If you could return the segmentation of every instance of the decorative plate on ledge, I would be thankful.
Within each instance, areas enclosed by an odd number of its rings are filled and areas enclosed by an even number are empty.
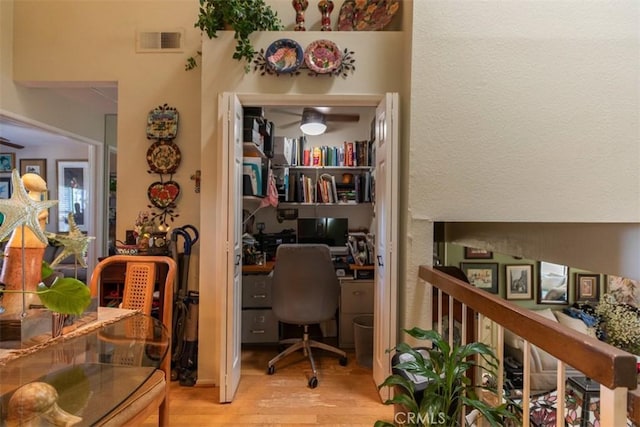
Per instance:
[[[338,30],[343,31],[374,31],[381,30],[388,25],[393,17],[397,12],[400,6],[399,0],[369,0],[365,1],[345,0],[339,12],[338,26]]]
[[[276,73],[282,73],[282,74],[295,72],[302,65],[304,55],[302,47],[295,41],[290,39],[280,39],[273,42],[267,49],[264,55],[268,66]]]
[[[322,39],[312,42],[306,49],[304,55],[305,63],[310,70],[319,74],[323,74],[332,73],[341,66],[343,54],[335,43],[329,40]]]

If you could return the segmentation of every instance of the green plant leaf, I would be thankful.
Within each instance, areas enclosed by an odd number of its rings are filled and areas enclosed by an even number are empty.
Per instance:
[[[52,311],[63,314],[70,314],[81,315],[91,302],[91,296],[89,288],[82,282],[74,278],[68,277],[57,279],[49,288],[43,283],[39,283],[37,292],[43,304]]]

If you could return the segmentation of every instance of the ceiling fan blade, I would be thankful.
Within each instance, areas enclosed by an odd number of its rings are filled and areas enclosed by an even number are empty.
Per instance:
[[[338,122],[336,121],[345,122],[358,122],[360,118],[360,114],[325,114],[325,117],[327,121],[333,121]]]
[[[0,138],[0,145],[2,145],[13,148],[18,149],[23,149],[24,147],[25,146],[17,144],[10,142],[7,138],[1,137]]]
[[[274,108],[270,111],[273,111],[274,113],[290,115],[300,117],[303,115],[300,113],[287,110],[278,108]]]

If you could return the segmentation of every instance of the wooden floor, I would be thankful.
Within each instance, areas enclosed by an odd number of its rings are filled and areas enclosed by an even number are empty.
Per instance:
[[[371,426],[379,419],[391,422],[393,418],[393,407],[381,404],[371,370],[358,365],[354,353],[348,353],[348,364],[345,368],[339,365],[338,358],[316,350],[314,354],[318,371],[318,387],[310,389],[307,382],[311,371],[308,361],[301,352],[289,356],[277,364],[275,375],[266,375],[267,361],[277,353],[277,348],[273,347],[242,348],[242,375],[238,391],[233,402],[228,404],[218,404],[218,389],[213,387],[184,387],[175,382],[171,383],[170,410],[170,425],[195,427],[202,426],[353,426]],[[143,426],[157,426],[157,415],[146,420]]]

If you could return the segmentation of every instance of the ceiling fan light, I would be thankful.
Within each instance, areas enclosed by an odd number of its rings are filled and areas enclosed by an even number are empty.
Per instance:
[[[327,130],[326,121],[324,115],[314,110],[310,109],[304,109],[303,112],[301,121],[300,128],[303,133],[307,135],[318,135],[322,134]]]

